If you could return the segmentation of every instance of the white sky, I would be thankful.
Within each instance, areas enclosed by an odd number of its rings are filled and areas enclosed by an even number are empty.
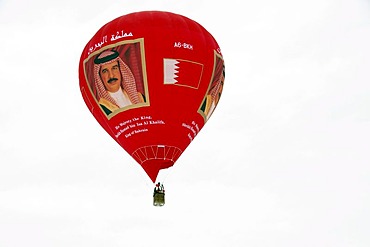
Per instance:
[[[193,0],[181,1],[165,0],[45,1],[0,0],[0,80],[1,84],[0,111],[0,247],[162,246],[265,247],[366,247],[370,246],[370,80],[370,4],[368,0],[321,0],[303,1]],[[215,37],[222,49],[226,65],[226,77],[223,95],[213,116],[166,177],[166,205],[160,209],[152,206],[152,187],[139,165],[106,134],[90,113],[81,97],[78,84],[78,62],[84,46],[101,26],[119,16],[140,10],[163,10],[182,14],[202,24]]]

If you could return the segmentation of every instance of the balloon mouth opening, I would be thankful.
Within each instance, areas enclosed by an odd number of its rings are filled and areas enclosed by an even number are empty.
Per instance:
[[[182,150],[179,148],[174,146],[160,145],[153,145],[141,147],[134,151],[131,156],[139,163],[153,182],[154,183],[157,177],[158,173],[161,169],[165,169],[173,166],[176,161],[180,156],[182,154]]]

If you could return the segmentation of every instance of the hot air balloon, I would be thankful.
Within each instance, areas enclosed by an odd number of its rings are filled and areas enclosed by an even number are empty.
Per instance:
[[[157,177],[161,170],[172,167],[206,123],[214,111],[218,103],[222,92],[224,79],[224,63],[221,51],[215,39],[206,29],[196,22],[182,15],[161,11],[143,11],[124,15],[113,20],[101,27],[86,45],[81,55],[79,66],[79,77],[81,94],[88,108],[98,122],[105,130],[144,170],[153,183],[158,185]],[[158,191],[162,194],[154,193],[154,205],[164,205],[164,189]]]

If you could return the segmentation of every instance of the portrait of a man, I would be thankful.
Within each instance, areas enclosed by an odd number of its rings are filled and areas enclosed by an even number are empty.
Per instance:
[[[215,56],[215,66],[213,76],[207,93],[200,108],[200,111],[204,114],[206,122],[209,119],[216,107],[218,103],[222,93],[225,76],[224,64],[222,58],[218,56]]]
[[[131,43],[129,44],[125,44],[105,50],[93,55],[90,60],[86,63],[86,70],[92,71],[93,78],[88,78],[91,91],[95,97],[103,112],[108,116],[118,111],[129,109],[134,106],[143,106],[139,103],[147,103],[147,98],[145,94],[147,91],[145,87],[146,86],[145,79],[142,72],[142,66],[140,63],[140,48],[139,43]]]

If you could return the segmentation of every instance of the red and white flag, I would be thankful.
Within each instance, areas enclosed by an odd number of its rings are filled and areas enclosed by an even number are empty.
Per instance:
[[[197,89],[199,86],[203,70],[203,66],[202,64],[190,61],[178,59],[164,59],[164,84],[169,84],[185,86]]]

